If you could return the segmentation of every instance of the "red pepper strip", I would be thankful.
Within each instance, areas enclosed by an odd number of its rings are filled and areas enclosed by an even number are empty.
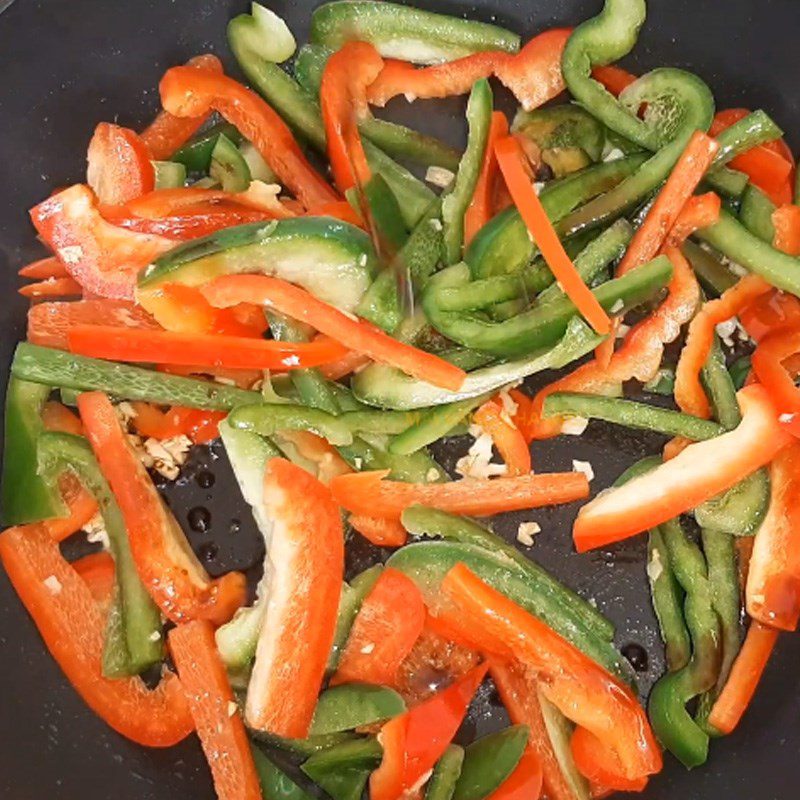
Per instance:
[[[483,404],[474,414],[474,421],[490,436],[502,459],[506,463],[509,476],[524,475],[531,472],[531,457],[528,445],[520,431],[514,424],[503,412],[502,405],[497,401],[493,399]]]
[[[713,192],[709,192],[702,195],[697,195],[689,198],[674,223],[666,239],[667,247],[679,247],[698,229],[710,226],[718,221],[721,208],[721,201],[718,195]]]
[[[384,480],[389,470],[343,474],[331,480],[331,489],[337,502],[352,513],[367,515],[379,515],[398,520],[404,509],[413,504],[420,504],[468,516],[488,516],[507,511],[527,509],[570,502],[588,496],[589,490],[586,476],[578,472],[565,473],[533,474],[492,479],[467,479],[441,484],[417,484]]]
[[[750,274],[746,276],[717,299],[705,303],[690,324],[685,345],[681,352],[677,366],[674,393],[676,403],[684,412],[705,418],[710,416],[710,404],[700,381],[700,374],[713,344],[716,325],[731,318],[757,298],[771,290],[771,286],[759,276]]]
[[[300,467],[282,459],[274,458],[268,462],[264,482],[264,503],[274,523],[269,552],[274,569],[268,596],[263,600],[267,605],[247,694],[246,715],[248,726],[290,738],[305,738],[308,734],[334,636],[344,568],[344,539],[340,513],[326,487]]]
[[[465,716],[470,702],[486,674],[488,665],[484,663],[472,669],[452,684],[403,714],[391,720],[383,726],[378,736],[383,748],[383,759],[380,766],[371,774],[369,787],[371,800],[399,800],[409,790],[418,786],[420,781],[434,766],[454,737]]]
[[[399,667],[410,652],[423,630],[426,617],[425,604],[421,593],[416,584],[404,574],[392,568],[387,568],[381,574],[374,586],[365,598],[354,622],[336,672],[331,679],[331,685],[354,682],[391,686],[396,686]]]
[[[693,318],[700,299],[700,288],[691,267],[677,248],[667,248],[666,253],[674,267],[673,277],[668,287],[668,297],[652,314],[633,327],[626,337],[622,347],[615,353],[608,367],[604,369],[596,360],[587,363],[541,390],[533,400],[533,418],[530,425],[537,438],[547,438],[560,434],[562,422],[559,418],[542,418],[541,410],[546,395],[558,391],[580,391],[598,394],[618,394],[623,382],[634,378],[642,382],[650,381],[658,371],[663,357],[664,345],[675,340],[684,324]]]
[[[98,211],[96,198],[87,186],[75,185],[52,196],[32,209],[30,213],[33,223],[44,242],[53,250],[68,272],[87,292],[97,296],[119,299],[132,299],[138,272],[159,256],[174,246],[173,241],[163,237],[136,233],[119,228],[105,221]]]
[[[773,290],[759,296],[739,312],[740,321],[750,337],[757,342],[761,341],[765,336],[779,328],[800,328],[800,300],[794,296],[777,290]]]
[[[573,733],[570,743],[570,747],[577,768],[592,785],[598,785],[608,790],[627,792],[641,792],[647,787],[648,777],[642,777],[635,779],[628,779],[623,776],[618,758],[614,752],[608,748],[593,734],[585,728],[577,727]]]
[[[147,145],[134,131],[114,124],[102,122],[97,125],[89,145],[87,157],[87,182],[101,203],[115,205],[125,203],[134,198],[153,190],[155,183],[155,171]]]
[[[173,406],[164,413],[154,405],[149,403],[134,401],[130,403],[137,414],[131,421],[139,435],[164,440],[180,435],[186,435],[196,444],[203,444],[219,437],[218,424],[226,416],[226,412],[206,411],[178,406]]]
[[[216,646],[214,630],[209,622],[197,620],[177,627],[170,631],[168,639],[170,652],[186,694],[192,718],[212,774],[216,795],[221,800],[261,800],[262,794],[246,731],[223,663]]]
[[[752,183],[766,193],[777,206],[792,202],[792,194],[794,159],[790,150],[783,139],[759,145],[732,159],[729,166],[748,175]],[[714,136],[747,116],[750,112],[746,109],[728,109],[717,113],[710,127],[709,134]]]
[[[623,776],[636,779],[661,771],[662,763],[661,754],[651,730],[645,713],[632,691],[545,624],[481,580],[463,564],[457,564],[445,576],[440,589],[443,601],[440,613],[482,651],[503,658],[513,658],[537,672],[542,693],[569,719],[593,732],[619,759]]]
[[[133,558],[142,581],[163,613],[175,623],[202,617],[218,624],[227,621],[244,602],[246,589],[244,575],[232,572],[212,581],[192,553],[175,519],[165,506],[144,467],[134,452],[106,395],[99,392],[79,394],[78,406],[88,439],[121,509],[128,533]]]
[[[779,424],[776,411],[765,388],[756,384],[744,388],[736,394],[744,415],[738,428],[713,439],[692,444],[672,459],[643,476],[602,494],[581,508],[573,528],[573,538],[578,551],[583,552],[617,542],[667,521],[699,505],[706,500],[726,490],[769,462],[793,439]]]
[[[574,800],[575,796],[573,790],[565,778],[548,733],[540,705],[538,682],[532,672],[516,662],[493,658],[490,662],[490,674],[499,694],[513,724],[526,724],[529,728],[529,746],[536,754],[542,769],[544,795],[550,800]]]
[[[343,193],[355,186],[364,186],[369,182],[371,174],[358,129],[358,120],[369,114],[366,99],[367,89],[383,69],[383,60],[373,45],[366,42],[352,41],[346,43],[328,59],[323,72],[320,89],[320,104],[326,135],[328,156],[337,187]]]
[[[320,371],[323,376],[330,380],[338,380],[350,374],[371,363],[371,359],[366,355],[351,350],[343,357],[337,361],[320,367]]]
[[[771,464],[770,473],[771,497],[767,514],[757,532],[749,570],[746,591],[747,613],[755,620],[769,626],[789,631],[795,630],[800,619],[800,504],[796,501],[800,490],[800,443],[796,443],[780,452]]]
[[[327,203],[309,210],[306,215],[309,216],[330,216],[360,228],[364,229],[365,225],[364,221],[355,209],[346,201],[339,201],[331,203]]]
[[[374,360],[389,364],[409,374],[442,388],[454,391],[458,390],[466,376],[464,371],[438,357],[395,339],[367,321],[354,319],[301,288],[276,278],[253,275],[223,276],[202,287],[202,292],[213,306],[226,307],[242,302],[253,302],[276,310],[306,323],[352,350],[368,356]]]
[[[572,32],[571,28],[558,28],[546,31],[534,37],[514,56],[501,60],[495,70],[495,75],[515,96],[525,110],[530,111],[559,95],[566,88],[561,69],[561,59],[565,45]]]
[[[115,580],[115,565],[112,556],[106,550],[84,556],[73,562],[72,567],[86,583],[94,599],[103,610],[107,611],[106,605],[110,606]]]
[[[592,77],[606,88],[611,93],[618,97],[626,88],[637,80],[637,76],[616,65],[607,65],[605,66],[597,66],[592,69]]]
[[[495,144],[496,156],[507,186],[526,225],[540,249],[544,258],[556,279],[580,312],[599,334],[609,333],[609,319],[602,307],[582,279],[567,255],[533,188],[524,163],[524,155],[515,137],[505,137]]]
[[[792,256],[800,256],[800,206],[788,204],[775,210],[772,215],[772,222],[775,229],[774,247]]]
[[[50,256],[31,263],[21,268],[18,272],[20,276],[29,278],[42,279],[68,277],[68,273],[59,260],[53,256]]]
[[[41,416],[43,424],[46,430],[69,433],[75,435],[83,435],[83,427],[81,422],[77,415],[60,402],[54,401],[47,401],[43,407]]]
[[[494,146],[499,139],[508,135],[508,122],[503,112],[495,111],[492,116],[487,145],[481,170],[472,199],[465,215],[465,245],[469,243],[475,235],[494,215],[495,190],[499,172]]]
[[[681,437],[675,437],[664,445],[662,457],[664,461],[668,461],[674,458],[691,444],[691,440]]]
[[[750,625],[747,635],[729,676],[728,680],[715,704],[709,717],[709,723],[724,735],[730,734],[736,727],[750,703],[779,636],[779,631],[754,620]]]
[[[512,773],[495,791],[488,795],[487,800],[537,800],[541,796],[543,776],[541,763],[536,753],[531,748],[526,748],[520,760]]]
[[[398,520],[388,518],[353,514],[348,518],[349,525],[373,544],[380,547],[390,547],[394,548],[403,546],[407,541],[407,531]]]
[[[322,177],[309,163],[289,128],[268,104],[253,92],[227,76],[187,67],[174,67],[167,71],[160,83],[162,104],[167,111],[179,117],[193,117],[214,109],[237,128],[257,149],[283,185],[289,188],[306,208],[339,199],[336,194]]]
[[[800,350],[800,328],[783,328],[769,334],[760,341],[752,357],[752,366],[756,376],[770,394],[773,401],[780,412],[793,414],[800,413],[800,390],[796,386],[793,378],[782,363]]]
[[[49,298],[71,296],[71,295],[78,296],[82,294],[82,288],[80,284],[70,277],[63,277],[59,278],[51,278],[38,282],[25,285],[18,290],[19,294],[32,299],[39,298]]]
[[[166,672],[157,688],[151,692],[140,678],[105,679],[101,673],[105,630],[104,617],[87,584],[65,560],[44,526],[30,525],[8,529],[0,535],[0,559],[10,580],[37,627],[48,649],[72,685],[91,709],[118,733],[144,746],[169,747],[184,739],[194,729],[182,687],[174,674]]]
[[[275,217],[285,217],[294,216],[292,212],[282,204],[273,191],[260,181],[251,182],[248,190],[236,193],[227,192],[219,189],[207,189],[195,187],[179,187],[168,189],[160,189],[133,199],[125,204],[124,208],[136,216],[155,220],[161,218],[179,214],[183,211],[204,204],[214,204],[230,203],[260,211],[269,212]]]
[[[208,120],[212,112],[207,111],[195,117],[178,117],[162,110],[148,127],[141,133],[141,137],[149,149],[151,156],[154,160],[167,160],[182,146],[191,139]],[[220,60],[212,54],[203,54],[192,58],[187,62],[187,66],[209,70],[221,74],[223,70]]]
[[[346,351],[339,343],[324,336],[310,343],[296,343],[221,335],[184,333],[93,325],[76,325],[68,331],[69,348],[72,353],[110,360],[148,363],[205,364],[215,367],[287,370],[312,367],[341,358]]]
[[[64,474],[59,479],[59,487],[64,500],[68,507],[69,513],[67,517],[50,519],[42,522],[43,527],[47,530],[54,541],[61,542],[84,528],[94,517],[97,513],[98,507],[93,495],[85,489],[75,477],[70,474]]]

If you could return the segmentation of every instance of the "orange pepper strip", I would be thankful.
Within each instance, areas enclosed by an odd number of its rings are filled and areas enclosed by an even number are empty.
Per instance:
[[[503,658],[513,658],[535,670],[541,678],[540,687],[543,695],[571,720],[593,732],[618,757],[623,777],[637,779],[658,772],[662,766],[661,754],[651,730],[645,713],[632,691],[545,624],[481,580],[463,564],[457,564],[447,574],[441,584],[442,606],[436,613],[455,626],[482,651]]]
[[[123,204],[153,190],[155,185],[155,171],[149,150],[141,139],[134,131],[111,123],[102,122],[97,125],[89,145],[87,156],[87,182],[95,193],[101,203],[113,205]]]
[[[169,747],[183,740],[194,728],[181,684],[174,674],[167,671],[156,689],[150,691],[139,677],[108,679],[102,676],[102,656],[105,633],[105,619],[88,585],[62,556],[57,545],[43,525],[30,525],[8,529],[0,535],[0,559],[10,580],[37,627],[47,648],[77,692],[94,712],[118,733],[144,746]]]
[[[69,277],[61,277],[57,278],[50,278],[37,282],[25,285],[18,290],[19,294],[32,299],[41,298],[53,298],[69,296],[80,296],[83,290],[81,284]]]
[[[407,531],[398,520],[383,517],[351,514],[348,521],[350,526],[370,542],[378,547],[401,547],[407,542]]]
[[[320,89],[320,104],[326,135],[328,156],[337,186],[342,193],[356,186],[364,186],[369,182],[371,174],[358,129],[358,120],[368,115],[366,95],[368,87],[382,71],[384,62],[375,47],[367,42],[352,41],[346,43],[328,59],[323,72]]]
[[[689,198],[675,221],[667,237],[666,242],[669,247],[680,247],[696,230],[715,224],[718,220],[721,209],[721,199],[713,192],[709,192],[702,195],[697,195]]]
[[[244,575],[232,572],[212,580],[192,553],[177,522],[164,504],[144,467],[132,449],[107,396],[99,392],[79,394],[78,406],[87,436],[104,475],[108,481],[123,514],[137,571],[155,602],[170,620],[177,622],[198,618],[209,619],[217,625],[227,621],[244,602],[246,589]]]
[[[213,628],[209,622],[197,620],[177,627],[170,631],[168,639],[170,651],[185,691],[192,717],[212,774],[216,794],[219,800],[261,800],[262,794],[246,731],[229,682],[225,666],[218,652]]]
[[[774,247],[792,256],[800,256],[800,206],[792,204],[787,204],[775,210],[772,215],[772,222],[775,230]]]
[[[761,295],[740,311],[739,316],[740,321],[751,338],[759,342],[768,334],[779,328],[800,327],[800,300],[794,296],[775,289],[770,292]]]
[[[412,504],[421,504],[442,510],[469,516],[491,516],[497,513],[565,503],[588,496],[589,490],[587,476],[576,472],[565,473],[533,474],[492,479],[467,479],[441,484],[418,484],[383,480],[390,472],[384,470],[341,475],[332,480],[330,486],[336,500],[342,506],[353,513],[364,515],[379,515],[398,520],[403,510]]]
[[[167,160],[182,146],[192,138],[211,116],[210,110],[193,117],[176,117],[163,109],[140,135],[147,146],[154,160]],[[207,70],[221,74],[223,70],[220,60],[214,54],[202,54],[192,58],[187,62],[187,66]]]
[[[100,551],[82,557],[71,563],[73,568],[87,584],[94,598],[103,611],[107,611],[110,606],[114,589],[115,575],[115,566],[113,558],[108,551]]]
[[[487,796],[487,800],[538,800],[541,795],[543,779],[542,765],[536,753],[529,746],[523,753],[517,765],[512,772],[494,792]]]
[[[723,734],[730,734],[737,726],[754,695],[759,682],[779,636],[779,631],[754,620],[751,624],[744,642],[730,673],[728,680],[716,702],[709,717],[709,723]]]
[[[247,337],[151,330],[99,325],[75,325],[68,332],[69,351],[77,354],[116,361],[191,365],[204,364],[213,367],[286,370],[311,367],[337,360],[345,354],[346,349],[336,341],[324,336],[307,343],[295,343]]]
[[[319,368],[322,375],[329,380],[338,380],[350,374],[371,363],[371,359],[366,355],[351,350],[347,354],[337,361],[324,365]]]
[[[501,404],[493,399],[483,404],[474,414],[474,420],[491,438],[501,457],[508,467],[508,474],[512,476],[530,473],[531,469],[531,457],[528,445],[523,435],[513,422],[504,417]]]
[[[174,67],[167,71],[160,83],[162,104],[167,111],[179,117],[195,117],[213,108],[236,127],[257,149],[276,174],[281,184],[289,188],[302,204],[307,208],[339,199],[336,193],[308,161],[290,130],[275,111],[255,93],[227,76],[189,67]]]
[[[331,685],[354,682],[391,686],[396,686],[400,665],[408,655],[422,632],[426,617],[425,604],[421,593],[416,584],[404,574],[392,568],[387,568],[382,573],[364,600],[354,622],[346,644],[341,655],[337,671],[331,678]]]
[[[31,263],[21,268],[18,272],[19,276],[30,278],[41,279],[69,277],[67,271],[58,259],[54,256],[50,256]]]
[[[800,413],[800,390],[796,386],[793,378],[783,362],[800,351],[800,328],[778,329],[762,338],[752,356],[752,365],[754,373],[767,390],[780,412],[792,414]]]
[[[635,779],[628,779],[623,776],[619,760],[614,752],[607,747],[593,734],[585,728],[577,727],[573,733],[570,742],[571,751],[577,768],[592,785],[599,785],[610,790],[628,792],[641,792],[647,787],[648,777],[642,777]]]
[[[580,312],[599,334],[609,333],[609,319],[602,307],[582,279],[567,255],[533,188],[524,163],[524,155],[515,137],[504,137],[494,145],[499,166],[515,204],[527,227],[540,249],[544,258],[556,279]]]
[[[387,363],[402,370],[408,374],[452,391],[458,390],[466,376],[464,371],[438,357],[395,339],[367,321],[354,319],[301,288],[276,278],[252,275],[223,276],[202,287],[203,293],[213,306],[225,307],[243,302],[254,302],[279,311],[306,323],[352,350],[368,356],[376,361]],[[333,359],[341,357],[342,352]]]
[[[309,210],[306,215],[309,216],[330,216],[360,228],[365,229],[365,225],[364,221],[355,209],[346,201],[339,201],[331,203],[327,203]]]
[[[495,191],[498,174],[498,165],[493,145],[501,138],[508,135],[508,122],[503,112],[493,112],[484,159],[472,199],[465,215],[465,245],[468,245],[477,232],[494,216],[494,205]]]
[[[761,295],[771,290],[771,286],[758,275],[747,275],[717,299],[705,303],[690,324],[685,345],[682,351],[677,365],[674,393],[676,403],[686,413],[705,418],[710,416],[710,404],[700,381],[700,374],[713,344],[716,325],[731,318]]]
[[[780,450],[792,441],[792,436],[779,425],[776,411],[765,388],[755,384],[741,390],[736,394],[744,417],[737,428],[713,439],[692,444],[676,456],[645,475],[600,495],[581,509],[573,527],[573,538],[578,551],[582,552],[617,542],[672,519],[729,488],[772,460]]]
[[[626,88],[637,80],[637,76],[616,65],[606,65],[604,66],[597,66],[592,69],[592,77],[606,88],[611,93],[617,96]]]

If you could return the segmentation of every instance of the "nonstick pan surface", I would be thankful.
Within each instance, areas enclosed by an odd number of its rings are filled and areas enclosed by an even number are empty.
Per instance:
[[[93,0],[0,0],[0,168],[0,370],[3,386],[15,343],[24,335],[25,301],[17,295],[16,268],[43,255],[25,211],[56,188],[84,178],[86,146],[97,121],[106,120],[141,129],[158,109],[157,82],[166,68],[202,51],[217,52],[233,75],[239,75],[225,42],[226,21],[247,9],[243,0],[137,0],[128,3]],[[48,654],[4,575],[0,579],[0,796],[12,800],[201,800],[214,797],[209,774],[195,738],[167,751],[144,750],[118,737],[86,709]],[[794,0],[650,0],[647,23],[628,66],[638,72],[662,65],[682,66],[700,74],[715,91],[719,107],[765,108],[785,130],[795,152],[800,145],[800,3]],[[647,799],[688,798],[695,800],[785,800],[797,796],[796,768],[800,760],[800,637],[784,636],[780,642],[751,711],[733,736],[713,744],[708,765],[690,774],[667,755],[666,768],[642,796]],[[530,554],[575,589],[589,597],[618,625],[618,645],[641,644],[649,658],[638,684],[644,694],[662,670],[663,654],[646,587],[643,537],[605,552],[576,556],[568,536],[575,508],[503,516],[495,529],[512,541],[520,520],[535,519],[543,527]],[[224,453],[216,447],[199,449],[178,485],[166,488],[168,499],[211,572],[251,567],[261,561],[260,540],[232,478]],[[664,440],[592,423],[584,435],[536,445],[534,455],[538,470],[571,469],[572,458],[590,461],[596,473],[594,491],[609,485],[634,459],[657,451]],[[527,36],[552,25],[573,25],[600,10],[600,0],[482,0],[476,4],[447,0],[417,0],[424,7],[499,22]],[[443,104],[440,114],[398,101],[391,111],[405,121],[455,141],[463,134],[461,102]],[[506,723],[492,691],[485,691],[461,735],[467,737]],[[266,0],[287,21],[300,42],[305,41],[313,0]],[[209,530],[190,530],[187,512],[200,506],[211,510]],[[467,443],[455,441],[436,454],[450,468]],[[349,558],[353,570],[381,554],[358,546]]]

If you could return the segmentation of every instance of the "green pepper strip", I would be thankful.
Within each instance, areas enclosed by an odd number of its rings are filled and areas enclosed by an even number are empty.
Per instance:
[[[38,439],[38,455],[40,470],[46,475],[66,469],[71,470],[97,501],[108,536],[115,565],[115,576],[119,618],[109,615],[103,654],[103,674],[107,677],[116,678],[138,674],[161,660],[163,651],[160,613],[140,579],[131,552],[123,516],[86,439],[70,434],[45,431]],[[112,637],[108,635],[116,621],[120,624]]]
[[[439,289],[462,286],[469,281],[469,269],[464,263],[442,271],[432,278],[423,294],[422,305],[431,324],[442,334],[465,346],[503,357],[521,356],[540,348],[553,345],[565,332],[569,322],[578,312],[573,302],[563,293],[555,300],[535,304],[528,310],[502,322],[491,322],[469,313],[443,312],[436,301]],[[640,304],[651,297],[668,283],[672,274],[672,265],[664,255],[619,277],[602,284],[591,291],[604,309],[621,313]]]
[[[179,405],[208,410],[229,410],[237,405],[257,403],[261,400],[258,393],[212,382],[165,374],[129,365],[76,355],[59,350],[23,342],[17,346],[11,368],[12,375],[20,379],[50,386],[65,387],[79,391],[105,391],[119,399],[147,401],[162,405]]]
[[[339,659],[348,639],[353,623],[364,599],[372,588],[382,572],[383,568],[382,564],[377,564],[360,573],[348,583],[344,582],[342,588],[337,617],[334,639],[326,669],[329,674],[335,672],[338,665]]]
[[[229,424],[233,427],[253,431],[263,436],[269,436],[283,430],[301,430],[310,431],[326,439],[333,445],[350,445],[353,441],[352,432],[336,416],[317,409],[295,404],[271,404],[259,403],[235,408],[228,417]]]
[[[581,150],[591,161],[596,162],[601,159],[605,138],[605,127],[594,117],[579,105],[572,103],[562,105],[539,108],[529,112],[520,109],[515,116],[511,127],[512,132],[520,134],[534,142],[542,151],[553,150],[559,151]]]
[[[284,800],[315,800],[312,796],[307,793],[299,786],[284,772],[269,760],[259,747],[251,743],[251,749],[256,770],[263,797]]]
[[[739,211],[739,219],[749,232],[768,244],[772,244],[775,234],[775,230],[772,221],[772,215],[777,207],[762,191],[753,185],[749,185],[743,194]]]
[[[719,673],[720,657],[720,639],[719,624],[713,604],[712,593],[705,560],[698,546],[687,538],[678,520],[673,520],[660,527],[674,574],[685,592],[685,619],[691,635],[693,651],[689,663],[678,671],[663,676],[654,686],[650,696],[648,708],[652,726],[661,743],[689,768],[705,763],[708,751],[708,736],[691,717],[686,708],[688,702],[714,686]]]
[[[420,421],[421,413],[416,411],[382,411],[372,409],[344,413],[340,418],[354,434],[364,432],[382,434],[401,434]],[[389,452],[398,452],[390,446]]]
[[[308,756],[322,752],[342,743],[356,740],[356,735],[351,732],[342,732],[308,737],[304,739],[294,739],[281,737],[268,732],[250,728],[249,733],[253,739],[263,743],[272,748],[276,748],[296,756]]]
[[[25,376],[11,375],[6,394],[2,483],[2,523],[9,526],[68,516],[68,511],[64,503],[54,476],[45,477],[37,474],[37,442],[44,429],[41,413],[50,393],[50,387],[21,379]]]
[[[762,277],[772,285],[796,295],[800,297],[800,259],[790,256],[775,249],[751,233],[726,210],[722,210],[718,222],[697,232],[698,237],[711,245],[728,258]]]
[[[370,773],[379,765],[382,755],[382,748],[374,737],[341,743],[327,750],[311,756],[301,767],[302,771],[312,779],[334,800],[360,800]]]
[[[726,429],[714,422],[675,411],[621,398],[611,398],[588,394],[566,392],[552,393],[546,398],[543,410],[544,416],[578,416],[603,420],[615,424],[637,429],[654,431],[672,436],[680,436],[696,441],[708,439],[721,435]]]
[[[243,141],[243,137],[234,126],[226,122],[219,122],[208,129],[183,146],[172,155],[171,161],[183,164],[189,172],[198,173],[207,173],[210,165],[212,153],[220,135],[225,136],[237,146]]]
[[[310,731],[310,735],[316,735],[354,729],[389,719],[402,713],[406,710],[405,702],[399,694],[389,687],[358,683],[351,683],[328,688],[319,696]]]
[[[704,289],[718,296],[722,294],[738,282],[739,278],[713,254],[691,241],[686,241],[681,249],[684,255],[688,260]]]
[[[460,746],[451,744],[436,764],[425,791],[425,800],[452,800],[455,789],[464,761],[464,749]]]
[[[424,506],[414,505],[405,509],[401,517],[402,523],[409,533],[416,536],[434,538],[478,546],[490,552],[501,554],[515,563],[525,574],[530,583],[537,586],[537,591],[551,596],[573,615],[581,626],[604,641],[612,641],[614,634],[614,626],[602,613],[576,593],[561,583],[534,561],[528,558],[502,538],[469,519]]]
[[[453,800],[482,800],[492,794],[509,777],[516,767],[526,747],[530,730],[527,725],[516,725],[485,736],[466,747],[461,773],[456,785]]]

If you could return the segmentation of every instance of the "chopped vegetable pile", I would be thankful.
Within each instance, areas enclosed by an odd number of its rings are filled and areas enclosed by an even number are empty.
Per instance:
[[[121,735],[144,746],[167,747],[196,732],[206,754],[217,795],[224,800],[309,796],[278,764],[288,757],[332,800],[399,800],[587,800],[617,791],[641,792],[662,769],[665,750],[689,768],[708,760],[710,739],[733,732],[749,704],[780,632],[795,630],[800,619],[800,307],[800,210],[793,158],[776,123],[762,110],[716,109],[711,88],[690,72],[665,66],[637,78],[614,64],[634,49],[646,0],[607,0],[601,14],[571,29],[544,30],[527,42],[497,26],[373,0],[334,0],[313,11],[310,42],[299,49],[284,22],[261,4],[230,21],[227,38],[248,85],[228,75],[217,57],[205,53],[165,72],[159,87],[163,111],[141,132],[100,121],[89,143],[86,181],[59,190],[29,211],[47,256],[19,270],[30,303],[27,338],[15,352],[6,400],[0,560],[47,647],[87,705]],[[665,648],[666,668],[642,706],[629,662],[616,650],[613,625],[601,612],[475,518],[571,503],[578,553],[647,535],[646,575]],[[266,546],[263,575],[252,593],[240,571],[210,577],[153,481],[178,477],[192,446],[220,439]],[[591,420],[671,436],[663,450],[631,466],[610,490],[592,493],[593,465],[575,459],[573,472],[542,472],[536,462],[539,439],[582,434]],[[372,113],[399,95],[416,102],[466,95],[467,138],[461,150]],[[462,747],[454,742],[476,694],[492,680],[512,725]],[[345,552],[360,536],[379,549],[379,564],[345,576]],[[450,475],[427,447],[460,434],[472,442]],[[68,563],[58,543],[83,531],[95,552]],[[498,91],[512,94],[520,108],[512,120],[494,108]],[[527,520],[516,535],[526,548],[549,532]],[[553,369],[539,388],[532,392],[525,379]],[[141,676],[155,666],[162,672],[155,688]]]

